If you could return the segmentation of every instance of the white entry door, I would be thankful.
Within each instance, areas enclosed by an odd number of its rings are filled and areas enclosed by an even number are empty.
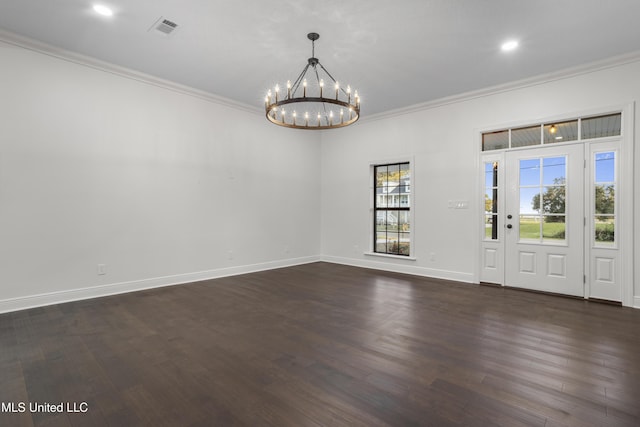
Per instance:
[[[505,239],[505,277],[504,284],[508,286],[585,297],[584,244],[585,215],[584,210],[584,144],[558,146],[509,151],[505,153]]]

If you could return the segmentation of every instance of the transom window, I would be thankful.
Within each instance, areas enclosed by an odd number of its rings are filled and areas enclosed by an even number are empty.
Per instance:
[[[482,151],[488,151],[549,144],[621,135],[621,113],[591,117],[586,117],[551,123],[546,123],[518,128],[507,129],[483,133],[482,138]]]
[[[374,253],[410,256],[411,233],[410,215],[411,201],[411,174],[409,162],[389,164],[374,165]]]

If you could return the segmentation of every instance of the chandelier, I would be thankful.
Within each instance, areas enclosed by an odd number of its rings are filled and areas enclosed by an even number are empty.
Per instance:
[[[360,98],[357,91],[352,92],[351,86],[345,88],[338,83],[315,56],[315,42],[320,37],[318,33],[310,33],[306,36],[312,43],[312,55],[308,60],[307,64],[294,82],[287,81],[286,90],[278,85],[275,86],[273,91],[269,90],[265,98],[265,108],[266,118],[272,123],[289,128],[322,130],[343,127],[354,123],[358,120],[360,113]],[[307,80],[307,72],[312,76]]]

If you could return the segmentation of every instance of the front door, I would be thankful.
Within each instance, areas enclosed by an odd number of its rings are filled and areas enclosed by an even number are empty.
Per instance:
[[[508,286],[585,297],[584,246],[584,228],[585,224],[584,203],[584,144],[568,145],[509,151],[505,153],[505,223],[504,284]]]

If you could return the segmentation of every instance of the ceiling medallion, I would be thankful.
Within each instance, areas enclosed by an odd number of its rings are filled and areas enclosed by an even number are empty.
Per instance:
[[[315,42],[320,36],[316,33],[310,33],[306,36],[312,43],[312,56],[294,83],[287,81],[286,91],[276,85],[273,91],[269,90],[265,98],[265,109],[266,117],[271,123],[290,128],[319,130],[343,127],[355,123],[360,117],[360,98],[357,91],[352,92],[351,86],[342,87],[325,68],[315,56]],[[307,81],[306,74],[311,71],[311,78]],[[330,85],[324,86],[326,77]],[[325,79],[320,77],[322,73],[326,75]]]

